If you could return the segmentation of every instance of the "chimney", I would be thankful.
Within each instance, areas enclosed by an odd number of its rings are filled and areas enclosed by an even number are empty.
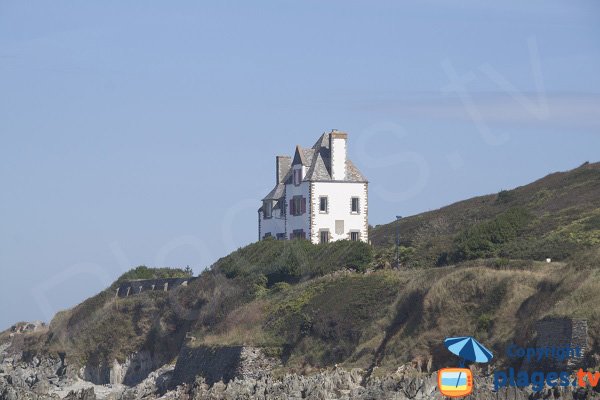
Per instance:
[[[347,134],[334,129],[329,135],[329,144],[331,156],[330,157],[332,180],[346,180],[347,141]]]
[[[276,184],[282,183],[286,175],[291,167],[291,157],[287,156],[276,156]]]

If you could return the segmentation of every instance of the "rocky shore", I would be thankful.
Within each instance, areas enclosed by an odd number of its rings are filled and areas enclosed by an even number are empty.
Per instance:
[[[174,365],[166,365],[153,372],[138,385],[131,387],[120,384],[96,385],[82,379],[80,375],[60,372],[68,370],[59,357],[39,359],[35,357],[29,361],[11,358],[2,360],[0,371],[0,400],[44,400],[48,399],[87,400],[103,399],[120,400],[155,399],[221,400],[253,399],[260,400],[299,399],[392,399],[396,400],[421,399],[443,399],[437,389],[437,373],[420,372],[412,366],[402,366],[395,372],[375,376],[365,381],[365,371],[361,369],[334,368],[306,375],[291,373],[276,376],[271,372],[253,371],[253,377],[234,378],[226,383],[222,381],[208,384],[204,377],[198,376],[193,383],[177,385],[173,380]],[[590,390],[570,390],[547,389],[541,392],[533,393],[529,390],[510,389],[494,392],[491,377],[476,375],[474,393],[467,399],[476,400],[597,399],[600,395]]]
[[[395,371],[352,369],[337,367],[301,374],[288,372],[278,360],[266,356],[261,348],[239,346],[221,347],[183,346],[176,362],[152,368],[149,354],[133,354],[121,364],[115,361],[107,367],[91,365],[79,366],[70,364],[68,354],[36,354],[22,346],[25,336],[46,329],[42,324],[17,325],[7,340],[0,343],[0,400],[94,400],[98,399],[119,400],[164,399],[208,400],[258,400],[303,399],[372,400],[376,399],[413,400],[443,399],[437,388],[437,373],[423,371],[420,364],[401,366]],[[600,394],[590,389],[572,388],[548,388],[535,393],[528,389],[509,388],[494,392],[491,374],[475,368],[474,373],[474,391],[468,400],[600,399]],[[128,375],[136,378],[133,385],[127,380]]]

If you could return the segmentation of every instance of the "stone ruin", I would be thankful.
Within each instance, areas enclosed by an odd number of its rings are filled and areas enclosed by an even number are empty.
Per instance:
[[[552,347],[557,348],[581,348],[581,356],[569,358],[563,362],[553,361],[547,359],[543,361],[544,367],[561,367],[569,369],[575,369],[584,366],[586,353],[588,346],[587,320],[567,318],[545,318],[536,322],[535,329],[537,333],[535,345],[538,348]]]
[[[115,296],[121,298],[139,294],[148,291],[170,291],[181,286],[187,286],[192,281],[196,279],[195,277],[190,277],[188,278],[164,278],[156,279],[134,280],[130,280],[123,283],[117,288]]]

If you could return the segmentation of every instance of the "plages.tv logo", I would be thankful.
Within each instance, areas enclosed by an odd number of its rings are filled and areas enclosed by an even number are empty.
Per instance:
[[[466,396],[472,393],[473,387],[473,378],[471,370],[465,367],[466,361],[482,363],[487,363],[493,358],[493,354],[473,337],[467,336],[463,337],[457,337],[445,338],[444,343],[445,347],[451,352],[459,357],[459,368],[444,368],[438,371],[438,388],[442,395],[453,398]]]

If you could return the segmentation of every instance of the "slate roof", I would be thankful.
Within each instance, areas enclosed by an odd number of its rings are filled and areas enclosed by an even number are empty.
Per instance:
[[[276,200],[281,198],[284,194],[285,188],[285,184],[281,183],[278,183],[273,189],[263,200]]]
[[[329,133],[324,133],[311,148],[303,148],[297,145],[292,164],[292,165],[301,164],[307,168],[307,172],[304,177],[303,181],[333,181],[331,174],[329,139]],[[347,157],[346,164],[346,177],[343,181],[350,182],[356,182],[360,183],[367,182],[367,180],[353,163]],[[292,184],[292,174],[290,169],[282,181],[285,183],[277,184],[273,189],[263,200],[277,200],[284,196],[285,190],[285,184]]]

